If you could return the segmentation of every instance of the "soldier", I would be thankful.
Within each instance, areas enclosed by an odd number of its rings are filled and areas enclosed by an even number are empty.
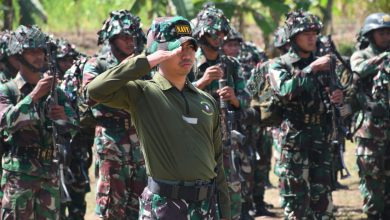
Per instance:
[[[79,54],[75,49],[75,46],[71,44],[67,41],[63,39],[60,39],[56,41],[57,47],[56,60],[58,65],[58,69],[60,72],[60,80],[62,80],[64,75],[67,70],[71,68],[74,62]]]
[[[88,85],[88,93],[92,99],[110,106],[122,109],[127,109],[132,115],[142,144],[149,177],[148,184],[140,199],[140,219],[220,219],[230,219],[230,208],[226,182],[224,175],[221,135],[217,103],[210,95],[196,88],[188,81],[187,76],[194,64],[196,47],[196,42],[191,36],[191,25],[185,18],[175,17],[155,18],[148,33],[148,56],[144,54],[126,59],[122,63],[99,76]],[[157,65],[158,71],[151,80],[138,80]],[[220,209],[218,216],[216,200]]]
[[[3,168],[2,187],[4,194],[2,202],[2,219],[59,219],[60,210],[59,169],[58,159],[60,153],[57,146],[53,146],[54,140],[58,143],[58,137],[66,138],[70,136],[70,132],[76,123],[73,110],[65,95],[61,90],[57,88],[58,104],[48,102],[47,99],[54,77],[47,74],[42,75],[39,70],[44,66],[45,59],[46,41],[47,37],[35,26],[30,27],[20,26],[11,37],[9,48],[16,53],[20,68],[16,78],[0,86],[1,127],[4,131],[7,144],[11,146],[3,157]],[[53,134],[54,127],[58,134]]]
[[[236,112],[240,109],[244,109],[248,106],[250,97],[245,91],[245,83],[242,77],[242,70],[238,61],[234,58],[229,56],[223,55],[222,48],[223,39],[228,33],[230,29],[228,21],[221,10],[217,9],[212,5],[203,9],[197,16],[197,25],[195,26],[193,36],[198,42],[201,50],[202,56],[198,61],[198,68],[196,69],[195,80],[193,83],[196,87],[205,91],[212,95],[217,101],[227,103],[229,111]],[[228,181],[231,204],[232,219],[239,219],[241,214],[241,207],[242,203],[241,192],[241,184],[242,178],[237,161],[239,158],[239,145],[236,141],[229,144],[230,140],[224,138],[224,161],[225,171]],[[219,79],[226,79],[226,86],[219,86]],[[235,129],[233,126],[229,129]],[[226,132],[231,132],[231,130],[227,130]],[[234,122],[234,119],[230,121]]]
[[[4,83],[14,78],[16,75],[18,71],[18,62],[16,54],[12,51],[9,50],[9,42],[12,32],[6,31],[0,35],[0,83]]]
[[[366,106],[366,112],[359,112],[356,124],[362,124],[355,136],[357,161],[359,172],[361,193],[363,197],[363,212],[367,214],[368,219],[390,219],[390,193],[389,159],[390,145],[389,114],[389,102],[388,87],[377,94],[377,89],[381,87],[375,81],[381,81],[379,72],[385,68],[389,68],[390,50],[390,15],[383,13],[376,13],[369,15],[365,20],[361,32],[364,37],[368,39],[369,43],[366,48],[355,52],[351,58],[351,69],[359,74],[361,83],[360,86],[366,98],[364,105]]]
[[[96,147],[97,179],[96,212],[102,219],[138,219],[138,214],[139,204],[138,199],[146,185],[146,171],[138,137],[129,113],[124,110],[111,108],[104,105],[95,105],[92,109],[93,115],[97,123],[95,133],[95,137],[94,146]],[[110,13],[110,17],[105,21],[102,28],[98,33],[99,37],[98,44],[102,44],[108,40],[111,50],[107,53],[91,58],[84,67],[83,74],[83,88],[97,76],[107,70],[116,66],[127,57],[139,53],[143,48],[146,38],[140,26],[140,21],[139,17],[132,15],[128,10],[118,10]],[[91,106],[96,103],[90,102]]]
[[[57,42],[57,58],[58,66],[63,76],[63,79],[61,83],[61,88],[69,98],[73,108],[77,114],[77,119],[80,125],[80,130],[72,137],[71,144],[71,162],[69,166],[72,173],[72,177],[67,185],[71,199],[72,200],[61,207],[61,217],[64,219],[83,220],[86,212],[86,204],[85,197],[87,192],[90,192],[90,185],[88,173],[88,169],[92,162],[92,148],[94,136],[95,124],[86,124],[83,115],[83,108],[79,108],[84,103],[82,97],[82,71],[87,59],[87,57],[80,55],[70,43],[65,40],[61,40]]]
[[[331,196],[331,189],[330,144],[326,137],[326,124],[327,110],[324,102],[328,101],[335,104],[341,104],[343,100],[343,94],[340,89],[328,90],[324,88],[330,86],[322,83],[322,78],[328,77],[331,73],[330,66],[330,56],[316,58],[313,53],[315,52],[317,35],[322,28],[322,24],[317,17],[307,12],[299,11],[294,11],[287,14],[286,24],[291,47],[288,53],[275,59],[269,67],[269,73],[274,80],[271,85],[275,94],[280,97],[283,108],[281,130],[282,146],[280,162],[281,170],[280,179],[281,191],[285,204],[284,214],[286,219],[329,219],[333,218],[333,208]]]
[[[243,42],[243,40],[242,35],[234,28],[232,26],[229,32],[224,38],[223,47],[222,45],[223,52],[225,55],[233,57],[238,58],[241,49],[241,45]]]

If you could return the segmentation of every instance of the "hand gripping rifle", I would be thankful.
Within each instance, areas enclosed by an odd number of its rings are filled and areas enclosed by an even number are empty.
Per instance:
[[[342,168],[340,169],[341,179],[344,179],[350,177],[350,173],[346,166],[344,159],[344,155],[343,143],[339,142],[345,138],[349,140],[352,140],[353,135],[346,126],[344,122],[346,118],[352,114],[351,106],[348,104],[337,105],[329,102],[332,120],[332,131],[330,139],[333,146],[338,151]],[[335,71],[336,67],[336,59],[338,59],[346,69],[352,73],[352,71],[350,67],[344,60],[338,52],[331,38],[331,35],[328,35],[329,45],[329,52],[331,56],[330,65],[329,85],[330,89],[330,94],[337,89],[342,89],[339,79]]]
[[[58,133],[58,125],[63,125],[67,123],[62,120],[52,120],[52,126],[51,124],[52,131],[52,135],[53,145],[55,149],[56,155],[59,165],[59,179],[60,183],[59,185],[61,196],[61,203],[66,203],[71,201],[70,195],[66,185],[66,179],[65,171],[69,175],[74,179],[69,167],[70,159],[70,138],[67,138],[62,135]],[[57,47],[55,43],[48,39],[46,43],[47,49],[47,59],[49,63],[49,71],[53,77],[50,94],[47,101],[48,107],[55,105],[58,105],[57,82],[58,79],[57,76],[59,72],[57,68],[56,55],[56,51]]]
[[[225,152],[229,152],[228,159],[229,157],[229,166],[233,169],[229,176],[229,182],[233,182],[236,179],[241,177],[235,177],[231,174],[238,174],[239,169],[239,165],[237,159],[235,155],[235,149],[231,146],[234,144],[243,144],[245,140],[245,136],[239,132],[233,129],[233,125],[235,118],[235,113],[228,108],[229,103],[220,99],[220,107],[222,135],[222,141]],[[218,81],[219,89],[226,87],[228,82],[226,61],[227,57],[222,52],[223,39],[220,40],[218,51],[220,62],[220,66],[224,74],[224,76]]]

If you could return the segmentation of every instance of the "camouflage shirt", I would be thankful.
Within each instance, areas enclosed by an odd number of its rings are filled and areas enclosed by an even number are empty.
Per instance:
[[[379,60],[380,57],[388,56],[388,52],[380,52],[372,43],[366,48],[354,53],[351,58],[351,68],[359,74],[362,82],[359,86],[361,86],[367,101],[369,100],[382,106],[383,110],[389,112],[389,108],[382,96],[378,92],[378,87],[381,83],[386,81],[382,74],[378,74],[383,66],[384,65],[389,65],[389,62],[382,62],[382,59]],[[356,137],[381,140],[389,138],[389,133],[388,122],[382,117],[374,117],[371,113],[365,114],[359,111],[356,124],[363,124],[356,133]]]
[[[130,115],[127,111],[113,108],[100,104],[92,106],[92,113],[97,122],[95,137],[95,145],[97,149],[97,153],[114,156],[111,159],[119,161],[128,161],[133,159],[130,156],[128,144],[139,144],[138,138],[131,127],[132,125]],[[83,89],[96,77],[107,70],[119,64],[119,62],[111,52],[95,57],[93,57],[85,64],[83,72]],[[130,140],[128,139],[130,134]]]
[[[34,86],[26,82],[20,74],[16,75],[15,79],[5,84],[0,85],[0,91],[1,127],[5,131],[6,141],[12,148],[4,154],[2,163],[5,170],[22,173],[34,176],[49,178],[57,173],[57,167],[53,162],[53,157],[48,157],[45,159],[41,159],[29,157],[29,153],[22,156],[18,153],[26,149],[30,149],[24,152],[32,152],[34,150],[40,152],[52,152],[53,148],[52,129],[51,130],[52,121],[47,116],[46,106],[47,102],[45,97],[41,98],[40,101],[34,104],[29,94],[33,90]],[[75,113],[63,91],[57,88],[58,104],[64,106],[66,115],[68,116],[68,124],[77,125],[75,118]],[[67,133],[71,131],[66,125],[57,127],[59,133]]]
[[[272,79],[276,81],[270,83],[273,89],[281,98],[284,105],[284,110],[285,118],[294,125],[301,126],[304,119],[307,115],[318,115],[321,119],[326,111],[323,101],[322,94],[324,90],[319,83],[317,79],[321,77],[319,74],[314,75],[311,71],[309,64],[315,60],[313,53],[309,58],[301,58],[294,50],[290,49],[290,51],[282,56],[275,59],[269,67],[269,74],[272,74]]]

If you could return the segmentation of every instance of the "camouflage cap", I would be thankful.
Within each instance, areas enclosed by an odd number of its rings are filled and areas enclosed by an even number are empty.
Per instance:
[[[243,42],[243,38],[242,35],[234,28],[232,26],[228,34],[225,36],[224,41],[232,41],[237,40],[235,41]]]
[[[103,26],[101,30],[97,34],[99,35],[98,40],[98,45],[102,45],[105,41],[110,39],[116,35],[121,34],[127,34],[132,36],[137,37],[137,42],[142,42],[143,44],[146,42],[146,38],[141,28],[140,19],[138,16],[133,15],[127,10],[118,10],[111,12],[109,17],[103,22]]]
[[[247,41],[242,44],[239,56],[238,57],[240,63],[249,63],[253,62],[256,63],[261,62],[268,59],[267,56],[264,51],[258,48],[257,45],[252,42]]]
[[[46,42],[48,38],[48,36],[44,33],[35,25],[28,27],[21,25],[11,34],[9,46],[10,55],[21,54],[22,54],[25,49],[32,49],[39,48],[46,49]]]
[[[384,28],[390,28],[390,15],[385,13],[375,13],[368,16],[367,17],[364,22],[363,26],[361,30],[361,34],[364,36],[365,36],[370,32],[377,29]]]
[[[191,41],[195,46],[195,50],[197,49],[197,45],[195,40],[192,36],[192,29],[190,24],[188,20],[183,17],[179,16],[173,17],[159,17],[154,20],[148,32],[147,37],[147,50],[149,53],[153,53],[158,50],[166,50],[171,51],[181,46],[181,44],[187,41]]]
[[[63,39],[59,39],[57,40],[56,41],[57,48],[56,57],[59,58],[63,58],[67,56],[75,57],[79,55],[79,54],[75,49],[75,45],[71,44],[67,41]]]
[[[226,34],[227,36],[231,28],[230,27],[228,19],[225,16],[222,10],[215,8],[212,4],[212,6],[207,7],[198,13],[197,18],[197,23],[194,29],[194,33],[193,34],[194,38],[198,40],[202,37],[207,33],[213,37],[217,37],[217,32],[222,32]]]
[[[287,35],[287,31],[285,26],[280,26],[274,33],[274,47],[279,48],[280,48],[286,45],[289,41],[289,39]]]
[[[7,30],[0,34],[0,60],[2,60],[7,57],[10,56],[10,53],[8,45],[10,40],[11,34],[11,32]]]
[[[306,12],[302,10],[297,10],[299,11],[293,11],[289,13],[288,14],[286,19],[285,24],[287,28],[288,38],[290,39],[299,33],[308,30],[314,30],[318,33],[320,32],[323,26],[322,23],[318,17],[318,16],[312,14],[308,12]]]

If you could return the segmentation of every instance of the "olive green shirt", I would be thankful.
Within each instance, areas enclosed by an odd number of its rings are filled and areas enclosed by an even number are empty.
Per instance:
[[[99,75],[88,85],[87,90],[90,98],[100,103],[113,107],[128,110],[131,115],[142,145],[148,174],[154,178],[164,180],[183,181],[206,180],[216,178],[218,196],[222,217],[230,219],[230,202],[228,196],[227,186],[223,168],[223,160],[220,125],[219,120],[219,110],[215,100],[208,94],[196,88],[188,81],[181,92],[159,73],[155,74],[152,80],[139,80],[139,78],[147,74],[151,69],[149,63],[144,54],[142,54],[133,58],[129,59]]]

